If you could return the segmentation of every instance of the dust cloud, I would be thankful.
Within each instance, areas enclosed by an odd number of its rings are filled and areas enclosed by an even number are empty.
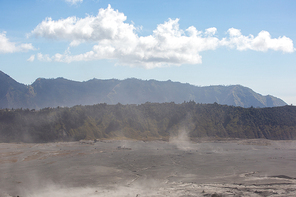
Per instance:
[[[170,136],[169,141],[169,143],[175,146],[179,149],[184,151],[188,151],[192,149],[193,149],[193,144],[190,140],[189,136],[189,132],[185,129],[184,128],[179,130],[178,129],[177,135],[174,135]]]

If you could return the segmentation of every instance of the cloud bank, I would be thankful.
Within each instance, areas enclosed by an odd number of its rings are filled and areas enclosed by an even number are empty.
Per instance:
[[[124,14],[114,9],[109,5],[106,9],[100,9],[97,16],[86,16],[85,18],[69,17],[65,19],[55,20],[47,18],[38,25],[29,35],[32,36],[56,40],[65,40],[69,42],[69,47],[63,54],[57,53],[53,56],[45,55],[40,53],[36,56],[38,60],[45,61],[69,62],[80,61],[88,61],[102,59],[114,59],[118,60],[120,64],[134,67],[137,66],[148,68],[163,67],[163,66],[187,64],[198,64],[202,63],[201,51],[214,50],[220,47],[226,47],[242,51],[245,50],[266,51],[270,50],[281,51],[285,53],[290,53],[294,52],[293,41],[287,37],[272,38],[268,31],[262,31],[256,36],[250,35],[244,36],[239,29],[231,28],[227,31],[227,37],[220,39],[216,36],[217,30],[214,26],[203,31],[198,31],[193,25],[185,30],[179,29],[179,19],[170,19],[162,24],[159,24],[150,36],[140,36],[136,33],[138,29],[134,25],[125,22],[127,18]],[[92,50],[81,54],[71,55],[70,48],[79,46],[83,42],[94,43]]]
[[[9,53],[20,52],[24,52],[30,50],[34,50],[34,48],[31,43],[19,44],[18,46],[16,43],[12,42],[10,42],[8,38],[6,36],[6,32],[2,32],[1,34],[0,32],[0,53]]]

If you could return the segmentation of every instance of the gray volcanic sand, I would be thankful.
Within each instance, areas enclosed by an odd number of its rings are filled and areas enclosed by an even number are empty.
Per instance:
[[[183,197],[204,196],[296,196],[296,141],[243,140],[191,142],[179,140],[170,142],[158,141],[145,142],[141,141],[100,141],[95,143],[87,142],[66,142],[39,144],[0,144],[0,196],[38,197],[42,196],[47,197],[102,197],[127,196],[136,197],[153,196],[157,197],[166,196],[179,196]]]

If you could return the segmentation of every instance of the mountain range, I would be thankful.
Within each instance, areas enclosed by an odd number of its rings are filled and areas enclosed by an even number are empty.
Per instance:
[[[91,105],[99,103],[114,104],[120,103],[123,104],[140,104],[148,102],[157,103],[171,102],[180,103],[191,101],[198,103],[213,103],[224,104],[233,106],[248,107],[271,107],[288,105],[284,101],[271,95],[263,96],[246,87],[239,85],[221,86],[223,85],[201,87],[183,83],[170,81],[142,80],[131,78],[123,80],[112,79],[106,80],[94,79],[83,82],[74,81],[62,78],[50,79],[38,78],[30,85],[22,84],[16,81],[6,74],[0,71],[0,108],[20,108],[39,109],[49,107],[69,107],[77,105]]]

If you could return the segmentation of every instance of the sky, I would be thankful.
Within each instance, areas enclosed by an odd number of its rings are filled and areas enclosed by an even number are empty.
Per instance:
[[[20,83],[30,85],[38,78],[54,78],[61,77],[76,81],[86,81],[94,78],[101,79],[117,79],[136,78],[144,80],[154,79],[161,81],[171,80],[198,86],[221,85],[240,85],[248,87],[261,95],[272,95],[282,99],[288,104],[296,105],[296,54],[294,42],[296,38],[296,0],[227,0],[223,1],[217,0],[164,0],[160,1],[126,0],[16,0],[7,1],[0,0],[0,70],[7,74]]]

